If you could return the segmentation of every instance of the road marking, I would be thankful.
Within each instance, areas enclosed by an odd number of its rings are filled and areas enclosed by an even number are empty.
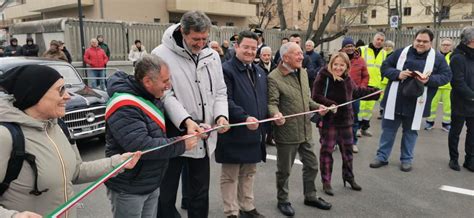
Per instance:
[[[461,188],[450,186],[446,186],[444,185],[439,188],[439,189],[444,191],[453,192],[455,193],[467,195],[474,196],[474,190],[472,190]]]
[[[267,154],[266,158],[269,159],[273,160],[277,160],[277,157],[275,155],[271,155]],[[302,163],[299,159],[295,159],[294,163],[297,164],[302,165]]]

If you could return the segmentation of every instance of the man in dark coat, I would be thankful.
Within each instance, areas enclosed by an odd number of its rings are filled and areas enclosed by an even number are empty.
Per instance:
[[[222,163],[221,180],[221,188],[224,207],[224,214],[228,217],[238,217],[240,208],[240,217],[263,217],[256,209],[254,205],[253,186],[256,170],[256,162],[265,161],[266,153],[264,139],[266,129],[264,124],[253,123],[245,126],[232,128],[227,132],[219,136],[215,155],[217,163]],[[239,38],[235,47],[236,55],[230,60],[223,64],[223,69],[227,90],[229,114],[229,120],[232,123],[249,122],[255,122],[268,117],[267,100],[267,80],[265,72],[260,68],[254,65],[253,61],[256,55],[257,45],[257,35],[249,31],[244,31],[239,34]],[[285,121],[279,121],[280,125]],[[246,187],[241,189],[238,187]]]
[[[135,66],[134,77],[123,72],[118,72],[109,79],[107,91],[112,98],[109,104],[110,108],[106,122],[108,130],[106,134],[106,148],[105,152],[107,157],[117,154],[134,151],[142,151],[162,146],[178,139],[178,137],[167,138],[165,134],[165,126],[163,114],[163,104],[159,99],[163,96],[165,91],[171,88],[169,69],[162,59],[155,56],[148,55],[139,60]],[[169,159],[180,155],[196,146],[197,142],[196,136],[145,155],[139,161],[134,169],[126,171],[112,178],[105,183],[107,187],[107,194],[112,204],[113,217],[156,217],[160,185],[168,165]],[[151,108],[149,105],[157,106]],[[135,102],[131,104],[127,102]]]
[[[403,130],[403,134],[401,143],[400,170],[404,172],[411,172],[415,145],[421,123],[421,118],[430,116],[430,109],[431,101],[439,87],[449,82],[451,78],[451,71],[444,58],[439,52],[435,52],[432,46],[432,42],[434,35],[430,29],[421,29],[416,33],[413,45],[396,51],[385,60],[381,67],[382,76],[388,78],[389,80],[381,105],[384,109],[384,118],[382,121],[382,132],[379,146],[375,160],[370,165],[371,168],[377,168],[387,165],[388,161],[395,139],[398,128],[402,125]],[[422,94],[414,96],[412,92],[407,92],[410,84],[421,84]],[[416,76],[416,71],[423,73],[423,76]]]
[[[451,98],[451,107],[452,111],[451,118],[451,128],[449,132],[449,152],[450,158],[449,167],[454,170],[459,171],[458,156],[459,158],[458,150],[459,136],[465,123],[466,123],[467,129],[465,145],[465,158],[463,166],[474,173],[474,27],[471,26],[464,28],[461,34],[461,42],[453,52],[450,65],[453,75],[451,82],[452,87]]]
[[[22,48],[22,55],[24,56],[28,56],[37,57],[38,55],[39,48],[37,44],[34,44],[33,38],[29,37],[26,39],[26,43]]]
[[[15,56],[22,56],[22,47],[18,45],[18,40],[16,38],[12,38],[10,41],[10,45],[5,48],[4,56],[6,57]]]
[[[314,81],[316,77],[317,72],[315,70],[314,64],[311,59],[308,55],[304,54],[304,56],[302,64],[302,68],[306,69],[308,75],[310,91],[312,87],[312,84]],[[289,42],[294,42],[297,44],[304,50],[301,46],[301,37],[299,34],[295,33],[296,34],[292,34],[289,39],[291,41]]]

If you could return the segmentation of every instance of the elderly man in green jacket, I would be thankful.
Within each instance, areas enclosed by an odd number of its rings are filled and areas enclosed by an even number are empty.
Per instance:
[[[305,199],[303,204],[326,210],[331,208],[331,204],[316,196],[315,179],[318,172],[318,164],[312,141],[312,127],[308,116],[300,116],[287,119],[285,124],[281,126],[275,126],[274,133],[277,151],[277,170],[276,174],[277,182],[277,188],[278,208],[282,214],[292,217],[295,213],[288,198],[288,181],[293,163],[297,152],[298,152],[303,164],[303,182]],[[325,106],[318,104],[311,99],[308,81],[308,75],[305,69],[302,68],[303,53],[300,47],[295,43],[285,43],[280,49],[280,53],[282,60],[278,67],[269,74],[268,79],[268,106],[270,115],[274,115],[280,112],[284,115],[299,113],[319,109],[325,109],[319,114],[324,115],[327,111]]]

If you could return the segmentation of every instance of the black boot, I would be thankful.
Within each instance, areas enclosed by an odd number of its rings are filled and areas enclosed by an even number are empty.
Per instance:
[[[346,182],[350,184],[349,185],[352,187],[350,188],[356,191],[360,191],[362,190],[361,186],[360,186],[355,182],[354,178],[350,178],[346,179],[343,179],[344,185],[345,188],[346,186]]]

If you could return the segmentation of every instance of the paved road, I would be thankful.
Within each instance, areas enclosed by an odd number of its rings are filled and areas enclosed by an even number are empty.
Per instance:
[[[368,167],[375,154],[380,134],[380,121],[375,119],[372,123],[374,136],[361,138],[359,144],[360,152],[354,156],[354,169],[356,180],[364,189],[360,192],[353,191],[342,185],[341,170],[341,159],[339,151],[334,154],[335,160],[332,185],[336,196],[328,196],[320,191],[322,187],[319,173],[316,183],[319,195],[334,205],[330,211],[324,211],[303,205],[301,164],[295,164],[290,180],[290,199],[296,211],[296,217],[432,217],[471,217],[474,212],[474,196],[439,190],[441,186],[450,186],[462,188],[474,191],[474,173],[462,168],[461,172],[452,171],[448,167],[447,133],[443,131],[438,127],[430,131],[420,131],[415,153],[413,171],[407,173],[399,171],[400,137],[400,131],[388,166],[378,169],[372,169]],[[268,159],[266,163],[259,164],[255,185],[255,200],[258,210],[268,217],[283,217],[276,208],[276,194],[275,181],[276,161]],[[78,213],[79,217],[111,217],[110,204],[105,193],[105,189],[101,188],[83,201]],[[222,210],[219,185],[220,166],[212,160],[211,169],[210,210],[209,217],[224,217]],[[97,141],[89,141],[80,143],[80,150],[85,160],[91,160],[103,157],[104,151],[103,144]],[[268,155],[276,155],[276,147],[268,147]],[[460,148],[460,155],[465,153],[463,144]],[[76,186],[76,191],[82,189],[86,185]],[[315,150],[319,151],[319,143],[316,143]],[[185,211],[180,210],[181,214],[186,218]],[[315,138],[319,139],[318,134],[315,130]],[[461,143],[465,138],[463,133]],[[462,155],[461,164],[464,159]]]

